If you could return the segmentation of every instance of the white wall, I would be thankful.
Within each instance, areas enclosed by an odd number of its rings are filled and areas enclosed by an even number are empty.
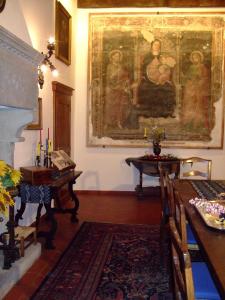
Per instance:
[[[77,164],[78,169],[83,170],[83,174],[77,182],[77,189],[86,190],[104,190],[108,191],[113,190],[133,190],[138,180],[138,174],[134,167],[129,167],[125,162],[126,157],[135,157],[144,155],[148,148],[119,148],[111,147],[102,148],[86,147],[87,119],[87,88],[88,52],[88,17],[89,13],[109,12],[122,11],[128,11],[124,9],[97,9],[93,10],[83,9],[78,9],[77,21],[78,25],[78,29],[76,35],[76,50],[75,54],[77,59],[75,79],[76,93],[76,105],[75,116],[73,126],[75,131],[74,140],[74,158]],[[212,169],[212,178],[217,179],[225,178],[225,150],[190,149],[170,149],[162,149],[162,154],[170,153],[179,157],[198,156],[209,158],[213,160]],[[143,11],[140,9],[129,9],[129,11]],[[151,9],[144,9],[145,12],[151,11]]]
[[[55,26],[54,22],[55,18],[55,0],[8,0],[4,9],[0,16],[0,24],[39,51],[46,53],[48,38],[55,35]],[[58,60],[54,56],[50,59],[59,71],[59,78],[53,78],[49,70],[48,71],[45,76],[45,81],[43,89],[39,91],[39,95],[43,100],[43,138],[47,138],[47,130],[50,129],[50,137],[52,140],[53,128],[53,98],[51,82],[55,80],[74,88],[75,61],[76,56],[72,54],[72,61],[70,67]],[[16,168],[23,166],[27,166],[34,165],[36,152],[36,146],[39,139],[39,131],[35,130],[24,130],[22,136],[25,138],[25,142],[17,143],[15,147],[14,163]],[[75,34],[76,18],[76,0],[62,0],[60,1],[70,14],[72,17],[73,24],[72,33]],[[33,205],[29,205],[24,214],[25,220],[19,224],[30,224],[34,219],[34,213],[35,209]],[[75,94],[72,99],[72,109],[75,110]],[[72,53],[74,53],[74,40],[72,40]],[[17,207],[19,203],[17,200]]]
[[[122,11],[128,11],[124,9],[97,9],[93,10],[83,9],[76,10],[76,1],[70,0],[60,0],[73,17],[72,63],[69,67],[53,57],[52,61],[58,69],[60,74],[58,81],[75,88],[74,95],[72,98],[72,157],[75,161],[78,169],[84,172],[77,182],[76,188],[83,190],[133,190],[138,180],[137,171],[132,167],[127,166],[124,158],[143,155],[148,149],[142,148],[108,148],[86,147],[87,113],[87,87],[88,53],[88,16],[90,12],[95,13],[101,12]],[[46,51],[46,47],[47,41],[50,35],[54,35],[54,12],[55,0],[8,0],[4,10],[0,15],[0,24],[8,29],[40,51]],[[223,165],[225,161],[225,150],[189,149],[163,149],[162,153],[172,153],[183,158],[192,155],[198,155],[209,158],[213,160],[213,167],[212,174],[213,178],[225,178],[225,169]],[[15,166],[17,167],[30,165],[34,163],[36,145],[40,132],[27,130],[22,133],[25,138],[25,142],[16,144],[15,155]],[[51,81],[55,79],[48,73],[45,77],[44,89],[40,91],[40,95],[43,99],[43,118],[44,136],[46,136],[48,126],[50,129],[50,135],[52,135],[52,94]],[[129,11],[142,11],[144,10],[130,9]],[[145,13],[152,9],[144,9]]]
[[[54,19],[55,9],[55,0],[11,0],[6,3],[5,9],[0,15],[0,24],[39,51],[46,53],[48,38],[55,35]],[[58,70],[60,74],[58,78],[53,78],[49,70],[46,74],[44,86],[42,90],[40,90],[39,95],[42,99],[43,109],[43,138],[46,138],[48,128],[50,128],[50,138],[52,138],[53,130],[53,99],[51,81],[56,80],[73,88],[74,88],[75,55],[72,55],[72,61],[70,67],[58,60],[53,56],[51,60]],[[34,131],[24,130],[22,135],[25,139],[25,142],[16,144],[15,149],[15,154],[14,158],[15,162],[15,167],[33,165],[35,161],[36,146],[39,138],[39,131]],[[76,1],[72,0],[62,0],[60,1],[72,16],[73,24],[72,32],[75,33],[76,17]],[[74,110],[75,95],[72,99],[72,106]],[[74,39],[72,42],[72,53],[74,53]]]

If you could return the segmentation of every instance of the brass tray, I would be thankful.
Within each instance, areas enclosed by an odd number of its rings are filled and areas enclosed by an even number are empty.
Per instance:
[[[217,229],[223,231],[225,230],[225,220],[222,222],[220,221],[218,217],[212,215],[206,212],[204,206],[199,207],[194,204],[195,207],[199,213],[206,225],[212,228]],[[219,204],[225,207],[225,200],[212,200],[206,202],[214,204]]]

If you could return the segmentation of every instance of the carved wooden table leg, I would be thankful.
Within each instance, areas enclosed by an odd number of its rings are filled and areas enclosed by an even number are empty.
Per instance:
[[[15,216],[15,226],[18,226],[19,220],[22,220],[23,219],[22,216],[24,212],[26,207],[26,203],[25,202],[21,202],[21,206],[20,207],[17,211],[17,214]]]
[[[36,217],[36,228],[38,231],[38,228],[40,220],[41,212],[43,205],[42,203],[38,205]]]
[[[3,249],[4,260],[3,265],[3,269],[8,269],[10,268],[12,263],[20,257],[19,253],[19,249],[16,247],[15,242],[15,235],[14,228],[15,224],[14,219],[14,207],[10,206],[9,207],[9,220],[6,225],[7,229],[7,232],[2,233],[1,238],[2,243],[3,241],[3,245],[1,247],[2,251]]]
[[[16,247],[15,242],[15,234],[14,227],[15,229],[14,212],[14,206],[9,206],[9,220],[6,225],[9,233],[9,245],[11,261],[13,262],[18,259],[19,259],[20,255],[19,254],[19,249]]]
[[[70,208],[63,208],[61,204],[59,192],[60,192],[60,188],[56,186],[52,187],[53,197],[56,203],[56,207],[52,210],[57,213],[70,213],[71,215],[71,222],[73,223],[78,222],[77,213],[77,212],[79,208],[79,200],[76,194],[73,189],[73,184],[77,183],[76,182],[76,178],[78,178],[82,172],[80,171],[78,171],[76,175],[67,182],[68,191],[72,201],[74,203],[74,207]]]
[[[52,242],[52,241],[54,238],[55,234],[57,230],[57,222],[55,218],[54,217],[54,213],[51,207],[51,203],[45,203],[44,205],[46,209],[47,214],[50,222],[51,222],[51,227],[46,238],[46,242],[45,247],[48,249],[53,249],[55,248]]]
[[[74,202],[75,207],[71,209],[71,222],[76,223],[74,222],[78,222],[77,213],[77,212],[79,208],[79,200],[76,195],[76,194],[73,189],[73,184],[75,184],[75,180],[70,182],[69,181],[68,188],[69,192],[73,202]]]
[[[142,170],[139,170],[139,185],[137,185],[135,189],[137,194],[138,198],[142,198],[144,196],[143,187],[143,175]]]
[[[49,231],[48,232],[40,231],[39,231],[37,235],[39,237],[43,237],[43,235],[46,239],[45,246],[46,249],[55,249],[55,247],[53,244],[54,237],[57,230],[57,222],[55,218],[54,217],[54,213],[52,208],[51,207],[51,203],[44,203],[48,217],[48,219],[51,223],[51,227]]]

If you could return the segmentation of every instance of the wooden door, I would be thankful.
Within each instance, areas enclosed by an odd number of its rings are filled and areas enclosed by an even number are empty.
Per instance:
[[[56,81],[52,81],[53,99],[53,144],[54,150],[64,150],[70,157],[71,151],[71,97],[73,93],[73,88],[67,86]]]

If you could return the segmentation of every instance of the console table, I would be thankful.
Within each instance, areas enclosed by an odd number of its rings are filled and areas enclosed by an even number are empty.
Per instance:
[[[163,169],[164,167],[169,174],[175,173],[175,178],[179,178],[180,168],[180,160],[175,158],[170,157],[166,158],[158,156],[152,156],[154,155],[150,156],[145,156],[134,158],[128,158],[124,161],[130,166],[132,164],[138,169],[139,173],[139,183],[136,187],[135,189],[138,197],[141,198],[145,195],[153,194],[152,193],[152,187],[143,187],[143,174],[144,174],[155,177],[159,177],[159,163],[163,163]]]
[[[26,207],[26,203],[38,203],[37,215],[36,217],[37,237],[45,236],[46,240],[45,247],[48,249],[53,249],[54,247],[52,242],[57,229],[57,221],[54,216],[55,213],[71,213],[71,222],[78,222],[77,213],[79,206],[79,200],[73,188],[73,184],[75,184],[77,179],[82,173],[82,171],[68,170],[64,172],[58,172],[52,168],[40,167],[32,166],[30,167],[23,167],[20,169],[23,177],[23,180],[20,189],[21,202],[21,206],[17,213],[15,217],[15,223],[17,227],[20,218],[21,219]],[[49,232],[44,232],[38,231],[38,227],[41,214],[41,212],[43,205],[46,209],[47,219],[51,222],[51,227]],[[66,186],[72,201],[73,201],[75,207],[69,208],[63,208],[61,204],[60,197],[60,191]],[[55,199],[55,207],[51,208],[51,199]],[[23,187],[23,191],[21,190]]]

